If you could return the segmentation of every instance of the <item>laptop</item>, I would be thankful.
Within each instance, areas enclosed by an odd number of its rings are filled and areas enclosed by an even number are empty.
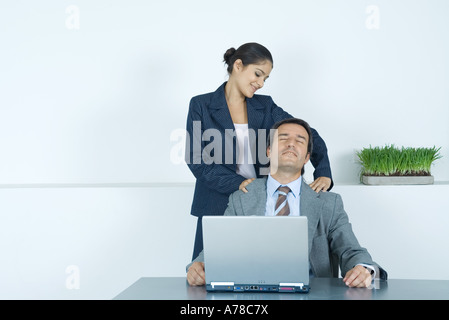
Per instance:
[[[202,218],[203,228],[204,256],[207,291],[260,292],[278,292],[305,293],[309,292],[308,226],[307,217],[303,216],[292,217],[288,216],[277,217],[261,216],[205,216]]]

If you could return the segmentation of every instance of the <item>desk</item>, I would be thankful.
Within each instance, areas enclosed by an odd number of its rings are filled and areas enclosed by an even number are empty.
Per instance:
[[[306,294],[298,293],[237,293],[229,292],[211,293],[206,291],[205,287],[192,287],[188,285],[185,277],[168,277],[164,278],[148,277],[142,277],[114,298],[116,300],[449,300],[449,280],[418,280],[392,279],[385,281],[376,280],[373,288],[349,288],[338,278],[311,278],[310,283],[310,292]]]

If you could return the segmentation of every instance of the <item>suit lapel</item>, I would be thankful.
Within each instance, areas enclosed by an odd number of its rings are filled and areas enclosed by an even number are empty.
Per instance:
[[[249,98],[246,99],[247,105],[248,127],[257,131],[257,129],[261,128],[262,126],[263,120],[265,116],[263,106],[259,103],[255,103],[257,102],[253,98],[247,99]]]
[[[226,83],[225,81],[214,93],[209,108],[211,109],[210,114],[217,124],[220,124],[223,129],[234,129],[234,126],[226,101],[224,88]]]
[[[225,164],[229,166],[234,170],[236,170],[236,137],[234,133],[235,128],[229,111],[225,96],[225,91],[224,89],[226,82],[225,82],[215,91],[211,99],[211,102],[209,106],[210,111],[209,112],[211,119],[212,117],[213,123],[212,128],[219,130],[221,134],[222,142],[222,151],[224,152],[222,160]],[[230,149],[231,151],[232,159],[228,159]]]
[[[228,107],[225,96],[225,92],[224,88],[226,84],[226,81],[215,91],[210,105],[211,113],[212,117],[225,128],[230,129],[234,129],[234,127],[230,113]],[[246,98],[247,105],[248,127],[255,130],[261,128],[265,116],[264,111],[264,107],[253,98]]]
[[[300,214],[307,217],[308,221],[308,239],[309,255],[312,246],[312,242],[315,233],[317,229],[317,225],[319,221],[320,213],[323,205],[322,201],[319,197],[319,194],[317,193],[303,180],[301,186]]]
[[[321,199],[319,198],[319,194],[312,190],[305,180],[303,180],[301,186],[300,214],[307,217],[308,221],[309,245],[309,251],[311,247],[311,241],[316,230],[323,204]],[[257,179],[248,186],[247,188],[249,192],[242,195],[240,199],[243,213],[243,215],[265,215],[267,197],[266,190],[266,185],[267,177]]]

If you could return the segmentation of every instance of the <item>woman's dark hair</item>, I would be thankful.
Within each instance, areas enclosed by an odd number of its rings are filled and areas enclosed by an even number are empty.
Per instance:
[[[230,75],[232,72],[234,63],[237,59],[241,59],[244,66],[251,64],[255,64],[262,63],[267,60],[273,65],[273,59],[271,54],[269,50],[265,47],[257,43],[247,43],[240,46],[237,50],[233,47],[227,50],[224,55],[224,62],[228,65],[227,70]]]

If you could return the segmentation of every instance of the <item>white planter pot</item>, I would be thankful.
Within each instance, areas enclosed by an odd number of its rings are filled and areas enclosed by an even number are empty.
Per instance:
[[[368,185],[413,185],[434,184],[434,176],[362,176],[362,183]]]

